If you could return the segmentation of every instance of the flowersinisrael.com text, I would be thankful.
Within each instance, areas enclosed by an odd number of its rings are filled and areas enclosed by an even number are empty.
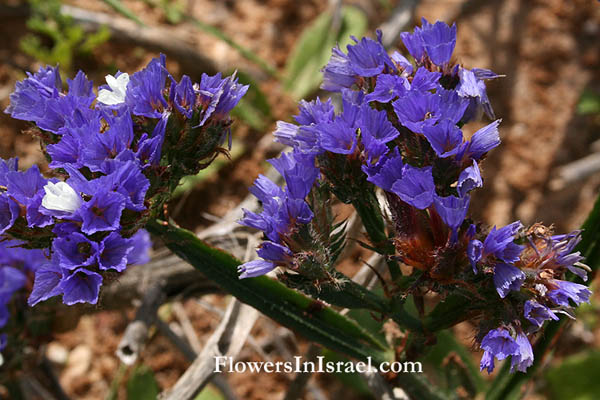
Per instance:
[[[390,372],[397,373],[422,373],[422,364],[418,362],[407,361],[401,362],[384,362],[375,367],[370,356],[366,362],[338,361],[326,361],[324,356],[318,356],[316,361],[303,361],[301,356],[295,356],[293,361],[278,361],[274,362],[270,361],[234,361],[232,357],[218,356],[215,359],[215,372],[242,373],[248,372],[253,373],[304,373],[308,372],[315,373],[352,373],[379,372],[386,373]]]

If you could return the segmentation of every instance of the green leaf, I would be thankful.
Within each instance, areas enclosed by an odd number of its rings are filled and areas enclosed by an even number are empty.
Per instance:
[[[341,10],[341,22],[339,30],[335,31],[332,28],[332,16],[328,13],[323,13],[304,30],[286,64],[284,88],[296,98],[303,98],[318,88],[322,80],[320,69],[327,63],[331,53],[331,49],[338,43],[343,50],[350,41],[350,36],[354,35],[359,37],[363,35],[367,28],[368,23],[366,15],[356,7],[344,6]]]
[[[147,367],[142,365],[136,368],[127,383],[127,400],[152,400],[156,399],[159,393],[159,388],[152,371]]]
[[[266,276],[240,280],[236,271],[241,262],[229,254],[207,245],[196,237],[192,232],[169,225],[164,225],[156,221],[151,221],[147,226],[148,230],[162,239],[170,250],[188,262],[241,301],[254,307],[267,316],[313,341],[331,349],[361,360],[372,357],[374,364],[389,360],[392,356],[391,350],[367,332],[354,321],[338,313],[324,304],[303,295]]]
[[[132,20],[141,26],[145,26],[145,24],[128,8],[119,0],[101,0],[106,4],[115,10],[115,11]]]

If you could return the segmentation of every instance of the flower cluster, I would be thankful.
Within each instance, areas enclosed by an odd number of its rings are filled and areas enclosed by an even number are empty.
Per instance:
[[[153,59],[144,69],[131,75],[121,72],[106,77],[107,85],[100,86],[96,97],[91,82],[81,70],[73,80],[68,79],[65,90],[57,67],[45,67],[18,83],[5,112],[17,119],[33,122],[34,126],[30,131],[39,137],[51,171],[50,178],[44,177],[36,165],[25,171],[18,171],[16,160],[0,161],[0,239],[19,240],[18,247],[47,250],[47,260],[35,270],[35,277],[28,303],[32,305],[60,294],[67,305],[83,302],[96,304],[102,282],[125,270],[128,265],[147,262],[150,239],[143,227],[149,219],[159,216],[172,191],[183,176],[196,173],[227,148],[220,147],[230,139],[230,112],[249,88],[238,83],[236,78],[204,75],[198,84],[185,75],[178,83],[167,70],[165,56]],[[4,281],[14,290],[22,287],[21,281]]]
[[[567,269],[584,278],[586,269],[574,247],[579,239],[579,232],[557,236],[539,224],[527,230],[518,222],[488,231],[467,217],[471,192],[484,184],[479,167],[487,153],[500,144],[498,128],[500,120],[494,120],[467,138],[462,129],[465,124],[478,121],[484,113],[492,120],[495,116],[486,93],[485,81],[500,76],[487,69],[469,69],[452,61],[456,39],[456,27],[440,22],[432,24],[423,19],[422,26],[400,36],[412,60],[397,52],[389,55],[382,44],[380,31],[375,40],[363,38],[347,46],[347,53],[336,46],[329,62],[323,69],[323,89],[341,95],[342,110],[336,114],[332,100],[301,101],[295,123],[278,122],[275,139],[291,147],[292,151],[271,162],[285,180],[285,187],[281,188],[263,176],[259,177],[250,191],[263,203],[263,211],[258,214],[247,211],[240,223],[263,231],[266,238],[257,251],[261,259],[240,266],[241,278],[257,276],[279,267],[305,277],[313,284],[340,283],[334,278],[335,260],[343,239],[343,225],[333,225],[329,197],[331,193],[341,202],[353,205],[362,220],[373,247],[386,256],[389,265],[399,261],[411,268],[415,294],[422,289],[446,295],[459,290],[479,306],[476,315],[481,333],[475,337],[484,351],[481,368],[490,371],[494,368],[493,360],[511,356],[513,368],[523,372],[534,360],[529,338],[546,320],[555,319],[558,312],[570,314],[571,305],[588,301],[590,292],[585,286],[563,280]],[[401,292],[399,269],[389,269],[393,280],[387,285]],[[376,191],[382,191],[387,203],[382,206],[375,195]],[[384,224],[387,215],[390,221],[387,232]]]

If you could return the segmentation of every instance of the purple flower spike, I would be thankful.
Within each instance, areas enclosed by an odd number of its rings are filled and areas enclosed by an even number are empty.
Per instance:
[[[493,278],[496,289],[501,298],[505,298],[510,291],[518,291],[525,280],[526,276],[520,269],[512,265],[503,263],[500,263],[495,265]]]
[[[243,264],[238,267],[238,272],[240,272],[240,279],[255,277],[263,275],[271,271],[275,268],[274,264],[268,261],[257,259]]]
[[[60,284],[60,288],[63,293],[63,303],[67,305],[72,305],[78,303],[82,303],[86,302],[92,304],[96,304],[98,300],[99,290],[102,283],[102,276],[96,273],[83,268],[80,268],[69,275],[63,278]]]
[[[526,300],[524,307],[524,315],[526,319],[539,328],[543,325],[544,321],[552,319],[553,320],[557,320],[559,319],[552,310],[541,304],[533,300]]]
[[[416,168],[410,165],[405,165],[402,174],[402,178],[396,181],[392,186],[392,191],[396,194],[405,202],[417,208],[422,210],[428,207],[432,204],[435,193],[435,186],[432,174],[432,167]]]
[[[556,280],[551,281],[557,286],[557,289],[551,290],[547,293],[547,297],[551,299],[555,304],[567,307],[571,307],[569,300],[572,300],[576,305],[580,305],[582,303],[589,303],[589,298],[591,295],[591,291],[586,286],[568,281]]]
[[[510,371],[513,373],[515,369],[521,372],[526,372],[527,368],[533,364],[534,356],[532,348],[527,336],[522,333],[518,333],[516,338],[516,342],[518,347],[516,354],[511,357],[511,367]]]

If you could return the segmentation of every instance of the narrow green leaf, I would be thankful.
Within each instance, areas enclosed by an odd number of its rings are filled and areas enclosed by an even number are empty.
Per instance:
[[[159,388],[152,371],[147,367],[142,365],[136,368],[127,383],[127,400],[152,400],[156,399],[159,393]]]
[[[106,4],[115,10],[115,11],[132,20],[141,26],[145,26],[145,24],[128,8],[119,0],[101,0]]]
[[[338,42],[342,49],[350,42],[350,35],[361,36],[367,29],[367,19],[364,13],[356,7],[347,6],[342,8],[340,29],[335,32],[332,28],[332,16],[328,13],[323,13],[318,17],[304,30],[287,61],[284,85],[285,89],[297,98],[302,98],[314,91],[321,84],[322,76],[319,71],[327,62],[331,54],[331,50]]]
[[[163,225],[155,220],[146,225],[148,230],[162,239],[170,250],[188,262],[241,301],[254,307],[266,315],[285,326],[296,331],[308,339],[331,349],[361,360],[371,357],[375,364],[392,358],[391,350],[367,332],[354,321],[338,313],[324,304],[307,297],[266,276],[239,280],[237,269],[241,262],[229,254],[207,245],[196,237],[192,232],[169,225]]]

